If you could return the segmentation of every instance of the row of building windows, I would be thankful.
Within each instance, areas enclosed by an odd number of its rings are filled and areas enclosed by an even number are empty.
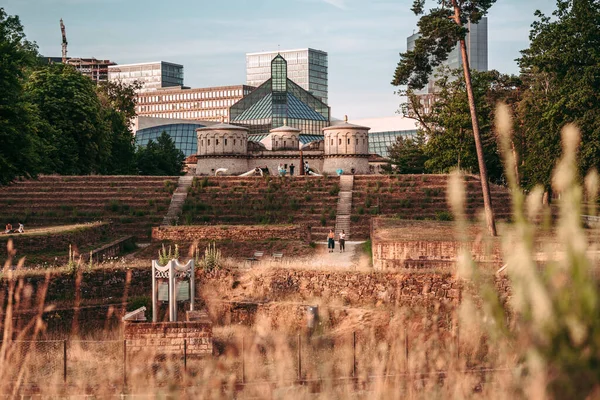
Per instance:
[[[172,94],[144,96],[139,96],[139,103],[153,103],[165,101],[176,101],[185,100],[206,99],[214,98],[235,97],[242,97],[242,92],[245,97],[251,90],[233,89],[235,90],[230,90],[208,91]]]
[[[229,107],[234,104],[239,100],[235,99],[228,99],[226,100],[216,100],[196,102],[194,103],[189,102],[170,104],[155,104],[138,106],[138,111],[143,112],[161,111],[178,110],[186,110],[212,108],[220,108]]]
[[[228,117],[228,109],[217,109],[215,110],[187,111],[188,112],[160,112],[156,113],[142,114],[145,116],[161,118],[166,118],[189,119],[197,119],[223,116]]]
[[[351,140],[349,137],[347,140],[347,144],[349,145],[351,144]],[[330,145],[333,146],[334,144],[334,139],[331,139]],[[339,138],[339,145],[342,145],[342,140],[343,139]],[[359,143],[359,139],[357,137],[356,139],[356,145],[360,144]],[[366,139],[363,139],[363,145],[366,144]]]
[[[228,140],[226,137],[224,140],[223,138],[224,145],[227,146],[228,144]],[[204,141],[202,138],[200,141],[200,146],[204,146]],[[211,144],[211,140],[209,139],[207,139],[207,146],[210,146]],[[219,139],[215,139],[215,145],[219,145]],[[237,140],[235,139],[233,139],[233,144],[234,146],[237,144]],[[244,143],[242,142],[241,142],[242,144]]]

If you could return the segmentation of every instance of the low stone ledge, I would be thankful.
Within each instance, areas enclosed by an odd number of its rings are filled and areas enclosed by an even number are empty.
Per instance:
[[[219,240],[252,241],[275,239],[282,240],[293,240],[310,241],[310,232],[307,226],[303,225],[286,225],[252,226],[235,225],[221,226],[214,225],[212,226],[172,226],[154,227],[152,231],[152,239],[157,241],[168,240],[178,242],[191,242],[204,239]]]

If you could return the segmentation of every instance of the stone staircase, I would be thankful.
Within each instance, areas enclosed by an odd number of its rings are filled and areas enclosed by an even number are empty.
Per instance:
[[[178,218],[181,212],[186,199],[188,194],[188,190],[191,186],[194,176],[192,175],[179,176],[178,185],[172,196],[170,204],[167,213],[164,218],[161,226],[166,226],[173,225],[178,222]]]
[[[338,198],[335,231],[336,239],[342,231],[345,231],[347,240],[351,238],[350,230],[352,203],[352,194],[354,183],[354,175],[340,175],[340,190],[338,194]]]

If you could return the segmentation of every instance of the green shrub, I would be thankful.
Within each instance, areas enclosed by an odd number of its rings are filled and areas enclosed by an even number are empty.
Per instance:
[[[326,226],[327,222],[327,220],[325,216],[326,215],[322,215],[320,219],[320,222],[323,227]]]
[[[332,209],[331,211],[330,209],[329,215],[329,219],[334,220],[336,219],[336,211]]]
[[[339,186],[336,182],[336,185],[335,183],[331,189],[330,189],[329,193],[331,196],[335,196],[339,194],[340,188]]]
[[[436,213],[436,220],[441,221],[453,221],[454,218],[453,217],[451,213],[447,211],[439,211],[437,212]]]
[[[377,206],[375,207],[374,207],[369,210],[370,214],[375,215],[379,214],[379,207]]]
[[[351,218],[351,222],[355,223],[359,221],[360,217],[357,215],[353,214],[352,216],[351,214],[350,220]]]
[[[146,307],[146,316],[152,316],[152,301],[150,296],[136,296],[128,298],[127,308],[126,306],[127,312],[136,310],[142,307]]]
[[[357,211],[359,215],[363,215],[365,212],[364,208],[361,206],[359,206],[357,210]]]

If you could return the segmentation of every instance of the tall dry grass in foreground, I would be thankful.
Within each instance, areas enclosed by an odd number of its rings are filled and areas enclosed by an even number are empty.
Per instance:
[[[512,284],[512,296],[507,307],[502,304],[493,284],[494,277],[482,272],[466,252],[461,256],[456,275],[477,290],[474,296],[465,295],[454,313],[447,313],[448,304],[421,309],[397,308],[384,323],[366,319],[334,328],[321,324],[311,337],[286,330],[274,330],[269,320],[259,320],[252,328],[232,327],[215,328],[215,341],[220,353],[215,357],[183,360],[180,356],[161,356],[153,348],[141,353],[125,353],[121,339],[103,343],[81,341],[75,336],[68,344],[67,379],[65,383],[62,359],[65,344],[61,341],[32,344],[21,340],[36,340],[44,331],[42,313],[45,307],[43,289],[34,299],[24,279],[10,279],[14,272],[5,267],[3,277],[10,280],[9,291],[0,294],[2,305],[3,342],[0,351],[0,392],[15,397],[20,394],[39,393],[44,396],[92,394],[101,398],[125,392],[150,397],[170,394],[184,398],[331,399],[386,399],[477,398],[505,399],[524,398],[600,398],[600,309],[597,280],[591,273],[591,266],[598,261],[588,256],[589,245],[580,218],[584,192],[578,182],[575,159],[579,135],[574,127],[566,127],[563,134],[564,155],[557,168],[553,183],[554,189],[561,194],[559,220],[549,243],[561,243],[563,251],[560,257],[539,266],[535,243],[539,243],[537,220],[541,210],[542,189],[537,189],[526,195],[521,192],[515,177],[515,160],[510,148],[510,119],[506,108],[500,108],[497,126],[502,140],[508,181],[513,194],[514,223],[506,229],[502,239],[507,274]],[[460,176],[456,173],[450,183],[449,200],[456,218],[456,234],[465,238],[466,219],[464,215],[465,193]],[[20,308],[37,308],[39,314],[27,325],[15,330],[12,324],[13,313]],[[585,180],[589,214],[594,215],[599,180],[593,171]],[[327,307],[322,307],[323,317],[328,313]],[[548,248],[548,254],[555,254],[554,248]],[[114,332],[103,332],[112,339]]]

